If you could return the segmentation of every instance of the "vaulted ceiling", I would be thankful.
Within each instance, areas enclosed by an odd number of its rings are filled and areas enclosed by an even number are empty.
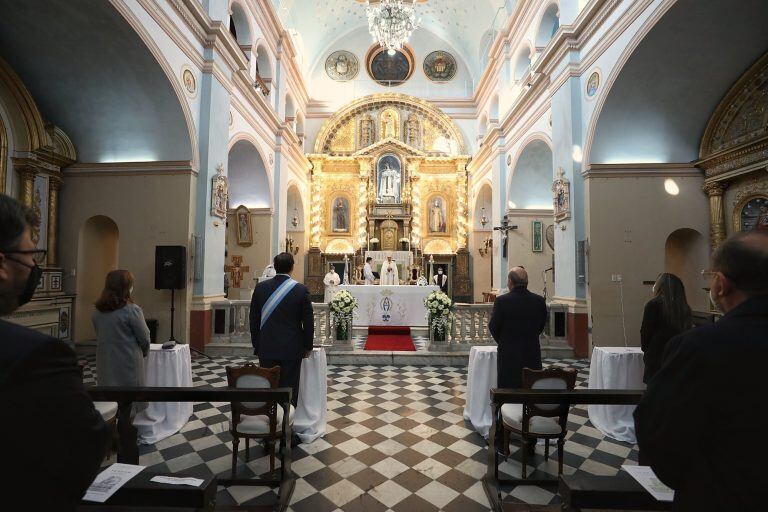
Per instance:
[[[490,30],[500,27],[515,4],[515,0],[417,0],[417,14],[421,19],[421,26],[440,37],[458,51],[470,66],[473,76],[481,73],[479,57],[485,34]],[[306,69],[310,69],[331,50],[328,46],[346,34],[361,27],[367,27],[366,5],[364,0],[273,0],[277,5],[278,12],[285,27],[297,33],[301,42]]]

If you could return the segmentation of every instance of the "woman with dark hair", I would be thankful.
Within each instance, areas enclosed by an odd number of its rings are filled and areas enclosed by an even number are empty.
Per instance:
[[[97,335],[97,383],[101,386],[145,386],[145,370],[144,359],[149,351],[150,335],[141,308],[133,302],[131,295],[133,288],[133,276],[128,270],[112,270],[106,277],[104,290],[95,305],[96,309],[91,318]]]
[[[691,310],[686,300],[684,285],[678,277],[669,273],[664,273],[659,276],[653,288],[654,296],[645,306],[641,329],[641,347],[644,353],[645,372],[644,373],[643,382],[647,383],[661,367],[664,350],[668,341],[673,337],[691,328],[692,324],[692,317]]]

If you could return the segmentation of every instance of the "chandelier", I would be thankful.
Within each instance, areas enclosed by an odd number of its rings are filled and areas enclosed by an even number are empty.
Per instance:
[[[366,10],[368,19],[369,31],[373,38],[381,47],[387,49],[389,55],[394,55],[396,51],[401,49],[419,23],[416,19],[416,14],[413,0],[382,0],[373,3],[368,0]]]

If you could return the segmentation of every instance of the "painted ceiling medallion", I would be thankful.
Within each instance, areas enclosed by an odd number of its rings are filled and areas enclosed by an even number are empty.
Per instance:
[[[327,59],[325,63],[326,72],[330,78],[336,81],[348,81],[353,79],[357,76],[359,69],[359,63],[355,55],[347,51],[340,50],[332,53]]]
[[[449,53],[444,51],[434,51],[425,58],[423,64],[423,69],[426,76],[431,80],[435,82],[447,82],[453,79],[456,73],[457,66],[455,58]]]
[[[190,68],[185,66],[182,70],[182,82],[185,90],[190,96],[195,97],[197,90],[197,86],[196,79],[194,74]]]
[[[590,75],[586,87],[586,93],[587,97],[591,98],[595,96],[599,87],[600,83],[600,74],[596,71]]]
[[[396,86],[401,84],[408,80],[412,74],[414,63],[413,55],[407,47],[400,50],[395,51],[393,55],[379,47],[375,46],[369,52],[366,60],[368,72],[372,79],[381,85],[386,86]]]

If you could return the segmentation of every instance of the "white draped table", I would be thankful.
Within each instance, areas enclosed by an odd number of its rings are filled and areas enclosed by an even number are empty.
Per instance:
[[[492,410],[490,404],[490,388],[497,388],[497,346],[473,346],[470,350],[463,417],[472,424],[473,428],[484,437],[487,438],[492,422]]]
[[[146,363],[146,387],[192,387],[191,353],[187,344],[177,344],[173,349],[162,349],[162,344],[151,344]],[[146,409],[138,413],[134,419],[134,424],[138,430],[140,443],[153,444],[178,432],[188,422],[193,410],[193,402],[150,402]]]
[[[302,361],[301,376],[299,386],[299,394],[293,429],[295,433],[303,443],[310,443],[320,437],[324,436],[326,432],[327,410],[327,363],[325,350],[321,348],[315,348],[310,356]]]
[[[634,347],[594,347],[591,359],[588,388],[593,389],[645,389],[642,379],[644,370],[643,354],[640,348]],[[633,413],[637,406],[631,405],[588,405],[588,411],[589,419],[593,425],[605,435],[614,439],[630,443],[636,443],[634,418]]]
[[[403,285],[395,286],[367,285],[341,285],[337,289],[349,291],[358,301],[358,307],[353,318],[353,326],[380,326],[384,325],[418,327],[428,327],[427,312],[424,301],[428,294],[434,291],[439,291],[439,287],[434,285],[426,286]]]

